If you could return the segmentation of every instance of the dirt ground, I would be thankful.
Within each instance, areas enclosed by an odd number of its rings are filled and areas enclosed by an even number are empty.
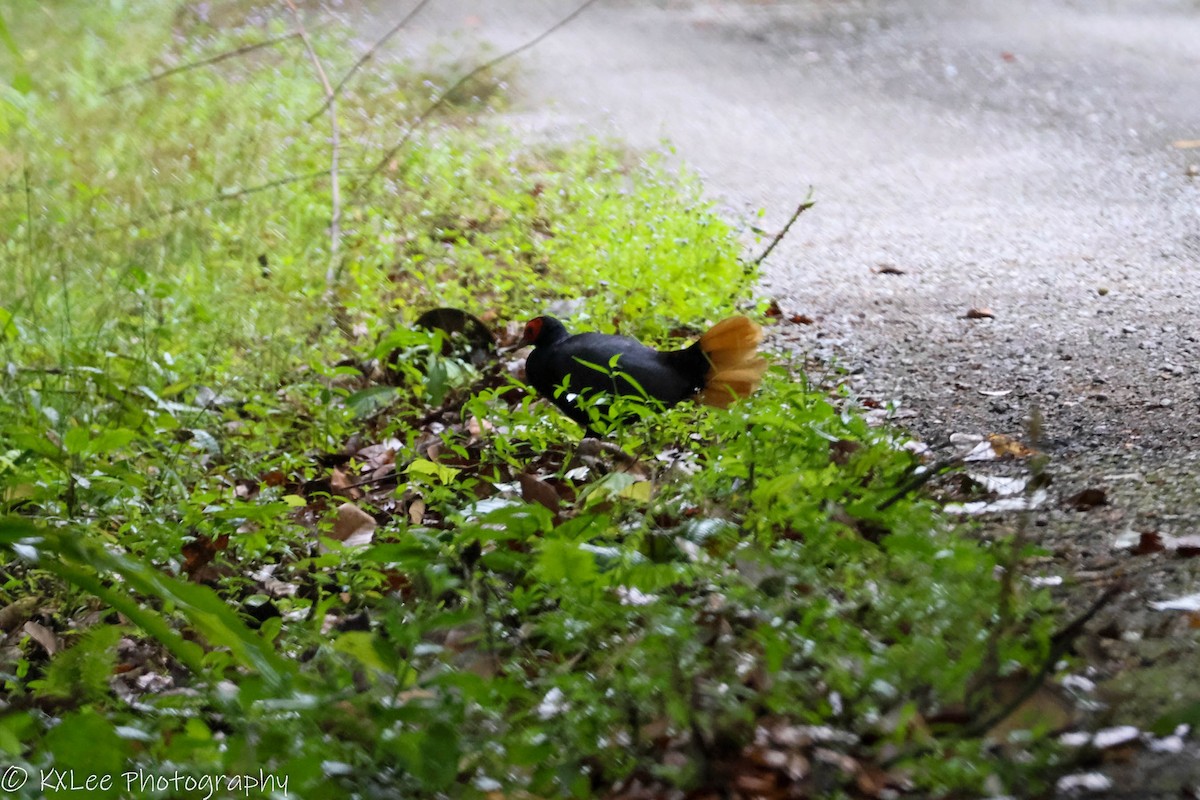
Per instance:
[[[1049,552],[1032,570],[1053,584],[1070,610],[1082,609],[1118,578],[1127,588],[1091,624],[1078,646],[1090,660],[1096,710],[1087,725],[1147,724],[1164,711],[1200,699],[1197,615],[1152,609],[1149,603],[1200,592],[1200,562],[1170,538],[1200,533],[1200,324],[1200,1],[1188,0],[845,0],[645,2],[603,0],[519,58],[518,104],[505,122],[533,137],[599,133],[648,150],[669,139],[677,158],[702,174],[708,189],[733,217],[776,231],[812,186],[817,201],[767,262],[761,292],[814,323],[778,325],[772,342],[847,367],[858,395],[897,405],[900,420],[939,453],[951,453],[967,436],[1000,433],[1026,440],[1031,411],[1041,413],[1053,480],[1047,502],[1032,515],[1032,537]],[[468,53],[485,41],[501,52],[529,40],[577,6],[574,0],[439,0],[417,16],[395,51],[416,56],[436,40],[443,54]],[[1200,751],[1189,741],[1181,752],[1124,751],[1095,765],[1113,781],[1106,797],[1175,797],[1200,795]],[[365,39],[406,11],[413,2],[375,0],[376,19],[363,27]],[[1078,510],[1067,500],[1086,488],[1102,489],[1105,503]],[[983,535],[1017,525],[1017,515],[988,520]]]

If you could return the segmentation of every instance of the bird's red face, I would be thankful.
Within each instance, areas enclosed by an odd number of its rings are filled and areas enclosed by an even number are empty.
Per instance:
[[[543,317],[538,317],[531,320],[526,324],[521,340],[521,345],[526,345],[535,344],[542,332],[544,321]]]

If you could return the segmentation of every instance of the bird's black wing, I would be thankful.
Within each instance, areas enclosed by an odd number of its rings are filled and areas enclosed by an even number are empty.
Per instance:
[[[684,374],[668,356],[629,337],[584,332],[556,343],[552,347],[535,349],[526,367],[529,380],[540,392],[550,397],[569,375],[568,392],[584,394],[602,392],[624,395],[639,395],[643,392],[667,405],[672,405],[693,395],[702,384],[703,377]],[[631,380],[642,390],[635,388]]]

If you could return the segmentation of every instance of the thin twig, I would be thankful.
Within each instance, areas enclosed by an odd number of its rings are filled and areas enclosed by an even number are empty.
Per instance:
[[[802,213],[815,205],[812,188],[810,187],[809,192],[805,199],[800,203],[791,217],[785,225],[774,237],[762,253],[752,262],[755,267],[760,266],[780,242],[785,238],[791,227]]]
[[[399,473],[394,467],[391,470],[381,474],[365,478],[347,484],[344,488],[349,489],[357,488],[398,478]]]
[[[1107,589],[1081,614],[1051,636],[1052,649],[1058,649],[1060,653],[1065,653],[1066,648],[1083,632],[1083,628],[1106,606],[1114,599],[1128,588],[1123,579],[1119,579]]]
[[[108,96],[141,85],[154,82],[183,72],[211,65],[264,48],[272,46],[302,36],[298,30],[293,32],[266,40],[242,46],[195,62],[191,62],[159,72],[125,83],[106,89],[101,96]]]
[[[921,472],[912,475],[894,491],[892,495],[877,506],[877,510],[885,510],[906,496],[919,489],[931,480],[951,469],[962,466],[965,462],[961,456],[955,456],[938,461],[931,465]]]
[[[323,105],[309,116],[306,121],[310,122],[326,110],[334,99],[340,95],[343,88],[362,66],[365,62],[371,59],[378,50],[403,28],[422,10],[428,5],[431,0],[421,0],[417,5],[383,36],[372,45],[367,50],[346,73],[333,90],[333,97],[327,97]]]
[[[586,0],[581,5],[542,33],[520,45],[478,66],[466,74],[441,94],[415,118],[397,144],[386,153],[377,164],[356,187],[353,193],[354,198],[359,197],[369,182],[375,177],[391,162],[393,158],[408,142],[421,125],[459,89],[480,74],[513,57],[533,47],[572,21],[598,1]]]
[[[285,176],[262,184],[226,191],[202,200],[178,204],[117,224],[95,229],[94,234],[119,230],[125,231],[132,227],[187,211],[207,206],[214,203],[239,199],[245,196],[295,183],[329,177],[327,169],[309,173]]]
[[[1123,581],[1118,580],[1101,594],[1088,609],[1053,635],[1050,641],[1050,648],[1039,669],[1026,683],[1020,692],[995,713],[960,730],[957,735],[964,739],[979,736],[993,728],[1013,713],[1041,687],[1056,665],[1072,644],[1083,632],[1084,628],[1098,613],[1128,588]],[[902,748],[879,764],[884,769],[929,750],[931,746],[929,742],[918,742]]]
[[[293,0],[284,0],[295,18],[299,33],[322,86],[330,113],[330,129],[331,159],[329,172],[331,197],[330,248],[330,259],[326,275],[326,291],[330,296],[334,291],[340,255],[341,230],[340,223],[342,214],[339,173],[340,135],[335,94],[326,72],[309,36],[300,13]]]
[[[1106,606],[1126,589],[1124,582],[1119,581],[1106,589],[1092,604],[1088,609],[1051,637],[1050,648],[1039,669],[1026,683],[1020,692],[995,713],[967,727],[963,732],[964,737],[977,736],[991,729],[1008,717],[1022,704],[1037,692],[1056,665],[1072,644],[1083,632],[1085,626]]]

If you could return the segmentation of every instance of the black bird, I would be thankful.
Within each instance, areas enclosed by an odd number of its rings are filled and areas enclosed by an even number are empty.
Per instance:
[[[760,327],[744,316],[731,317],[718,323],[690,347],[663,353],[628,337],[592,332],[570,335],[560,320],[542,315],[527,322],[521,343],[535,345],[526,362],[526,379],[540,394],[552,400],[566,414],[586,428],[590,422],[581,399],[603,394],[635,397],[648,396],[669,407],[693,397],[707,404],[724,408],[736,399],[748,396],[758,386],[767,363],[756,351],[762,336]]]

